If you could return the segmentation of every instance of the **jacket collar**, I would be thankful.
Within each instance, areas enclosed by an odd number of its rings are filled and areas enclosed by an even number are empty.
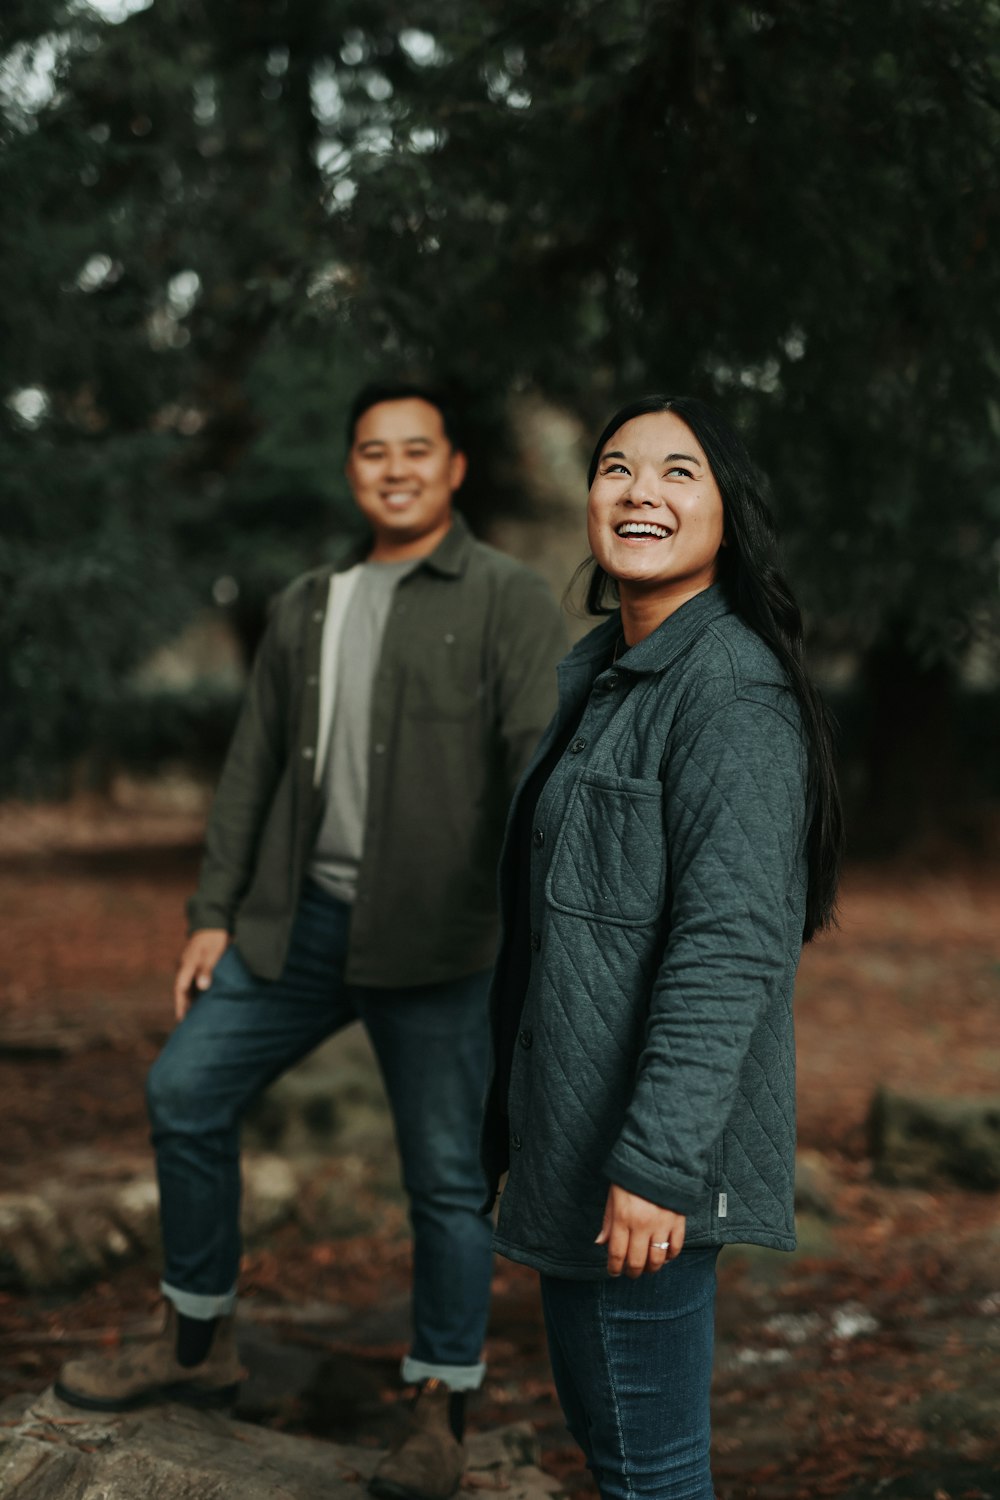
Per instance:
[[[615,663],[615,669],[643,675],[664,671],[714,621],[731,612],[720,584],[716,583],[688,600],[647,637],[623,653]],[[600,625],[581,640],[570,652],[562,665],[570,669],[588,667],[592,670],[597,661],[609,658],[621,633],[621,612],[617,610]]]
[[[425,568],[446,577],[457,578],[464,574],[475,542],[464,518],[455,510],[452,519],[452,524],[433,552],[418,561],[414,571]],[[343,572],[366,560],[371,550],[371,533],[360,538],[356,537],[345,543],[333,566],[334,572]]]

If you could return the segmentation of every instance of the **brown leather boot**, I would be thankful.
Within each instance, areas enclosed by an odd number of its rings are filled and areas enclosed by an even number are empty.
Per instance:
[[[209,1351],[199,1365],[184,1367],[177,1360],[177,1314],[172,1304],[168,1302],[165,1329],[150,1342],[127,1348],[112,1356],[93,1356],[70,1361],[62,1369],[53,1389],[59,1399],[86,1410],[124,1411],[156,1401],[175,1400],[202,1407],[226,1407],[235,1401],[244,1372],[236,1352],[233,1315],[218,1318]]]
[[[449,1412],[451,1395],[447,1386],[437,1379],[429,1379],[422,1386],[411,1413],[409,1430],[400,1443],[380,1462],[368,1486],[370,1493],[384,1500],[447,1500],[457,1489],[465,1467],[465,1450],[452,1431]]]

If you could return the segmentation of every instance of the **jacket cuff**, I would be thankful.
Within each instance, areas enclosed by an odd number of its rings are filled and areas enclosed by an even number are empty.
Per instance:
[[[665,1179],[663,1175],[649,1172],[629,1161],[623,1161],[616,1149],[608,1156],[603,1169],[610,1182],[671,1212],[688,1216],[703,1204],[708,1189],[696,1191]]]

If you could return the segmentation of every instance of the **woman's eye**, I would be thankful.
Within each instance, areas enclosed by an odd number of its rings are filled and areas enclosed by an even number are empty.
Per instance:
[[[603,472],[607,474],[617,471],[623,473],[628,473],[626,466],[619,462],[610,462],[604,467]]]
[[[689,479],[693,477],[691,471],[681,466],[675,466],[666,472],[668,477],[677,474],[682,475]]]

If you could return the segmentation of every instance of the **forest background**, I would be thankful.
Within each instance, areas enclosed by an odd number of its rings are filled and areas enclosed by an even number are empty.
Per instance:
[[[1000,1036],[1000,664],[1000,0],[213,0],[3,0],[0,13],[0,1050],[4,1135],[0,1180],[0,1463],[42,1463],[57,1431],[34,1404],[66,1355],[156,1326],[156,1202],[142,1101],[144,1075],[170,1028],[169,992],[210,794],[271,595],[298,571],[327,557],[357,522],[342,473],[345,409],[364,379],[399,374],[448,384],[467,409],[471,475],[461,502],[476,530],[538,565],[559,590],[584,554],[585,463],[592,436],[621,400],[652,388],[706,396],[740,424],[769,479],[789,576],[805,610],[810,663],[836,714],[851,847],[839,931],[806,949],[798,983],[800,1252],[794,1259],[727,1251],[720,1271],[715,1477],[724,1500],[998,1500]],[[265,1101],[247,1154],[248,1248],[242,1271],[241,1346],[252,1377],[239,1412],[259,1424],[340,1441],[388,1442],[401,1409],[393,1382],[405,1341],[410,1240],[375,1063],[356,1032]],[[553,1396],[533,1278],[498,1263],[480,1430],[523,1417],[541,1440],[543,1466],[573,1495],[591,1495]],[[51,1461],[99,1464],[85,1443]],[[875,1122],[898,1123],[895,1159]]]
[[[100,0],[8,0],[0,26],[0,470],[4,517],[0,547],[0,785],[9,795],[52,795],[129,762],[151,769],[169,758],[216,763],[235,709],[236,689],[152,690],[136,670],[194,619],[215,613],[251,654],[271,594],[354,524],[341,470],[345,403],[362,379],[389,372],[435,377],[463,394],[474,467],[465,507],[481,531],[542,504],[524,431],[539,411],[570,420],[581,508],[586,441],[621,398],[648,389],[691,392],[719,402],[744,429],[772,484],[790,574],[805,606],[813,663],[839,709],[856,846],[889,849],[939,835],[980,846],[995,839],[997,701],[1000,289],[1000,7],[992,0],[790,0],[758,5],[712,0],[440,0],[424,5],[381,0]]]

